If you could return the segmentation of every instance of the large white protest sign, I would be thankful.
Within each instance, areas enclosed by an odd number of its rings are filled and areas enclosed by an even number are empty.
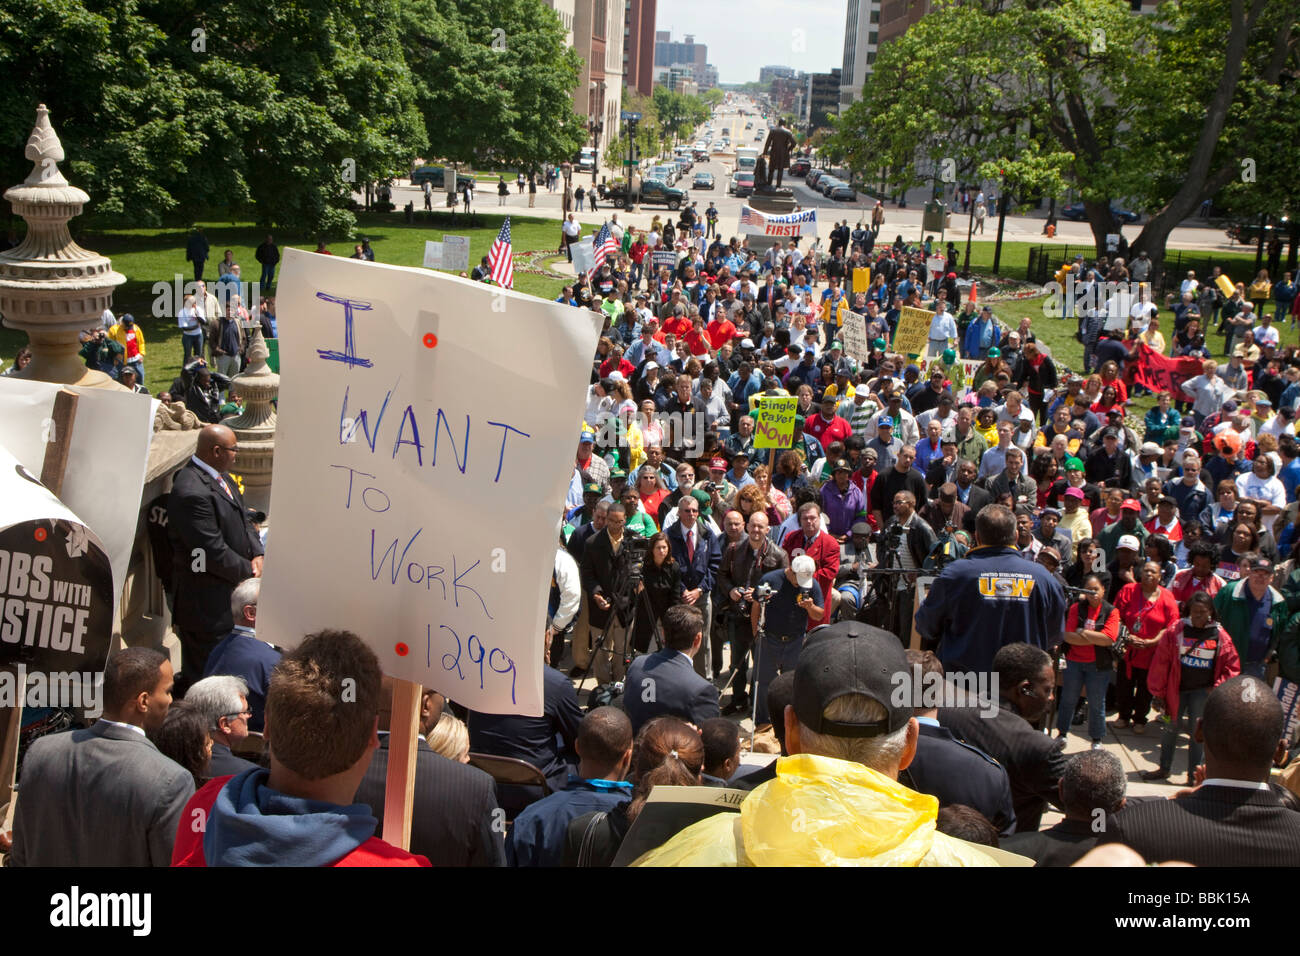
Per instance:
[[[577,273],[589,272],[595,268],[593,238],[590,236],[570,245],[570,249],[574,268]]]
[[[430,241],[426,240],[422,265],[426,268],[437,269],[444,269],[444,245],[442,242]]]
[[[748,205],[743,205],[739,225],[741,234],[775,237],[798,237],[817,233],[817,212],[816,208],[787,214],[772,214],[764,213]]]
[[[70,387],[79,397],[71,436],[56,435],[53,415],[55,400],[61,385],[0,377],[0,444],[32,474],[41,475],[48,448],[66,438],[71,440],[60,500],[101,539],[110,558],[117,597],[125,584],[139,516],[140,498],[147,469],[156,402],[143,395],[109,389]]]
[[[864,366],[869,358],[870,350],[866,333],[866,316],[862,314],[853,312],[846,312],[842,325],[837,334],[843,347],[843,352],[857,362],[860,368]]]
[[[433,688],[477,711],[541,715],[543,631],[557,539],[557,520],[570,481],[599,319],[591,313],[445,274],[316,256],[289,249],[277,293],[284,312],[299,318],[281,331],[281,382],[268,549],[258,615],[258,636],[288,647],[322,627],[352,629],[374,649],[386,673]]]
[[[0,447],[0,665],[21,665],[31,672],[69,674],[101,671],[112,639],[115,589],[109,556],[102,541],[9,452]]]
[[[442,253],[443,269],[450,271],[467,271],[469,267],[469,254],[470,242],[469,237],[444,234],[442,242]]]

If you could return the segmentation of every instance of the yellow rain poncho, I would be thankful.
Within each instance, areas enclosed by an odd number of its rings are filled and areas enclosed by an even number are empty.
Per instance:
[[[635,862],[636,866],[1001,866],[1021,860],[1010,854],[970,844],[936,832],[937,798],[914,792],[882,774],[860,764],[814,755],[798,755],[779,759],[776,778],[756,788],[742,803],[740,814],[722,813],[696,823]]]

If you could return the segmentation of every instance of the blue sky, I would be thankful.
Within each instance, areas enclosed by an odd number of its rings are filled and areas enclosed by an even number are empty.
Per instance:
[[[744,0],[734,3],[721,3],[716,0],[657,0],[656,31],[672,30],[673,40],[681,40],[687,32],[709,47],[709,62],[718,68],[721,83],[739,83],[757,80],[760,67],[767,65],[783,65],[810,72],[826,72],[841,65],[848,0]]]

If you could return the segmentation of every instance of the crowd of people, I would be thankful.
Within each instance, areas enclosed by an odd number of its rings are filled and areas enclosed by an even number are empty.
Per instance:
[[[937,249],[877,246],[875,229],[835,227],[828,256],[782,241],[760,256],[742,239],[705,241],[697,211],[641,232],[609,222],[621,251],[565,289],[557,301],[600,314],[602,326],[558,536],[544,635],[544,711],[539,717],[473,712],[429,690],[422,696],[410,852],[380,841],[391,688],[356,635],[326,630],[283,654],[255,630],[263,548],[257,521],[228,475],[239,449],[230,428],[209,421],[167,500],[167,577],[182,665],[143,647],[114,653],[105,670],[104,718],[88,728],[40,737],[25,750],[9,865],[607,865],[624,858],[656,785],[744,790],[744,828],[715,813],[638,852],[640,865],[1004,865],[1006,850],[1048,866],[1074,863],[1099,844],[1120,841],[1149,860],[1215,865],[1300,864],[1300,801],[1270,776],[1292,756],[1272,678],[1300,682],[1300,447],[1291,424],[1300,394],[1300,359],[1261,336],[1244,382],[1227,385],[1213,366],[1158,399],[1139,427],[1126,410],[1136,389],[1134,336],[1158,334],[1158,309],[1114,338],[1099,332],[1078,375],[1049,353],[1027,317],[1012,328],[959,292],[952,247],[942,272],[925,266]],[[1152,718],[1160,724],[1159,766],[1143,777],[1169,780],[1186,724],[1186,791],[1169,800],[1127,796],[1123,767],[1101,747],[1112,708],[1114,731],[1143,735]],[[213,311],[187,300],[183,330],[216,366],[186,364],[207,389],[236,373],[244,342],[225,332],[231,306]],[[797,410],[785,447],[758,447],[759,401],[793,395]],[[932,314],[928,361],[892,347],[905,304]],[[472,763],[477,756],[523,760],[536,775],[501,783]],[[760,769],[743,763],[738,720],[782,757]],[[850,356],[839,337],[852,312],[865,316],[869,352]],[[95,819],[64,798],[99,780]],[[1064,740],[1078,726],[1093,747],[1067,757]],[[335,706],[343,679],[356,682],[355,705]],[[676,267],[645,268],[664,247],[676,251]],[[929,681],[950,688],[932,700],[914,688]],[[872,270],[867,288],[852,287],[858,266]],[[980,363],[968,382],[958,357]],[[1065,819],[1041,829],[1051,806]]]

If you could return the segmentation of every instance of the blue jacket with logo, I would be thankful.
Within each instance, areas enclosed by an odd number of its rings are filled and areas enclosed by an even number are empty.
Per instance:
[[[947,673],[958,671],[992,672],[993,656],[1004,644],[1026,642],[1047,650],[1058,643],[1063,630],[1066,602],[1062,585],[1045,567],[1029,560],[1012,548],[978,547],[970,551],[966,558],[948,564],[932,586],[915,616],[916,629],[938,655]]]

